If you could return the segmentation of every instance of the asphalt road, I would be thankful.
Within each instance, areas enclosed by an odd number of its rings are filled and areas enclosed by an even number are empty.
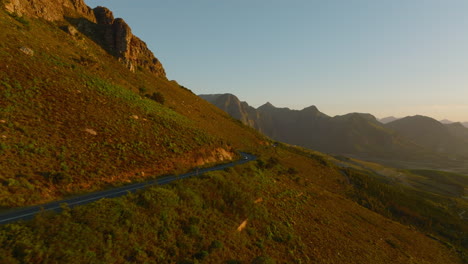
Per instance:
[[[54,211],[58,212],[61,211],[61,205],[64,204],[71,208],[78,205],[83,205],[104,198],[112,198],[122,196],[130,192],[134,192],[152,185],[160,185],[167,184],[173,181],[201,175],[207,172],[220,170],[249,162],[257,159],[256,156],[246,153],[241,152],[242,158],[239,160],[231,163],[218,165],[210,168],[197,169],[188,173],[180,175],[175,175],[139,183],[132,184],[102,191],[86,194],[71,198],[35,206],[16,209],[0,213],[0,224],[5,224],[15,222],[21,220],[30,220],[37,214],[42,211]]]

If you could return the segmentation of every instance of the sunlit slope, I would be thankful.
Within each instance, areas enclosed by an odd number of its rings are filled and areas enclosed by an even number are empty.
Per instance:
[[[31,222],[0,226],[0,263],[152,263],[381,263],[460,263],[456,249],[450,248],[418,231],[367,209],[350,199],[356,187],[325,155],[279,144],[272,144],[252,129],[242,125],[175,82],[158,77],[142,68],[133,72],[82,33],[70,34],[67,22],[52,22],[11,16],[0,11],[0,57],[0,147],[1,206],[9,207],[36,203],[167,173],[179,172],[192,167],[233,158],[233,149],[254,152],[259,158],[258,162],[161,187],[156,187],[115,199],[107,199],[52,215],[46,214]]]
[[[46,22],[39,19],[21,18],[7,14],[3,9],[0,13],[0,62],[0,165],[1,169],[0,206],[18,206],[42,202],[73,193],[89,191],[142,178],[181,171],[192,167],[233,158],[233,150],[252,146],[260,140],[260,136],[234,122],[222,112],[194,95],[174,82],[140,69],[132,73],[124,65],[80,32],[73,35],[63,30],[67,22]]]
[[[346,198],[350,188],[345,177],[322,155],[280,145],[275,148],[263,148],[259,162],[250,163],[224,171],[210,173],[201,177],[185,180],[169,186],[151,188],[138,193],[115,199],[102,200],[88,206],[67,210],[59,216],[45,215],[28,224],[16,224],[0,227],[0,259],[13,263],[45,260],[49,261],[123,263],[255,263],[447,263],[460,263],[455,250],[447,247],[410,227],[401,224],[373,212]],[[17,239],[9,240],[15,234]]]

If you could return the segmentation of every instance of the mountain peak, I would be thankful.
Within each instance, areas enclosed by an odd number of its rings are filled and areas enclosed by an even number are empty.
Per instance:
[[[267,102],[261,106],[256,109],[259,110],[267,110],[276,109],[276,107],[272,104],[269,102]]]
[[[311,105],[311,106],[304,108],[303,111],[306,110],[304,111],[319,112],[318,108],[314,105]]]

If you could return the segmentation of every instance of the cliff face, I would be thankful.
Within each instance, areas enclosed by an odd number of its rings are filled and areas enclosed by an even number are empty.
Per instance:
[[[125,21],[120,18],[114,19],[113,13],[108,9],[104,7],[96,7],[93,11],[98,25],[103,33],[102,39],[104,47],[113,55],[126,64],[131,71],[135,71],[139,67],[146,69],[158,76],[165,77],[165,72],[161,63],[148,48],[145,42],[133,35],[131,29]]]
[[[259,118],[258,114],[254,108],[250,106],[245,102],[241,102],[237,97],[231,94],[207,94],[198,96],[202,98],[215,105],[230,115],[234,118],[239,120],[243,123],[256,129],[263,132],[259,126]]]
[[[75,26],[81,31],[100,43],[104,49],[124,63],[132,72],[139,68],[143,68],[160,77],[166,77],[165,72],[161,63],[148,48],[145,42],[133,35],[131,29],[124,20],[119,18],[115,19],[112,12],[108,9],[103,7],[97,7],[93,10],[85,4],[83,0],[11,0],[3,5],[7,11],[18,15],[44,19],[48,21],[60,21],[64,20],[73,21],[78,21]]]

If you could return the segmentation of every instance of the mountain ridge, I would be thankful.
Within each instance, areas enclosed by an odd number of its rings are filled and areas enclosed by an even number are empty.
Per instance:
[[[395,131],[414,142],[420,145],[430,149],[438,153],[444,153],[448,155],[457,154],[465,156],[467,155],[468,143],[468,129],[464,128],[460,123],[454,125],[450,124],[443,124],[435,119],[429,117],[418,115],[413,116],[409,116],[386,124],[385,126]]]
[[[435,119],[420,116],[416,119],[423,119],[432,124],[426,132],[436,128],[440,130],[436,137],[441,139],[446,137],[447,141],[442,139],[437,147],[430,143],[435,141],[434,137],[424,140],[416,135],[411,135],[399,130],[394,124],[405,122],[406,118],[400,118],[390,117],[380,120],[368,113],[352,113],[331,117],[321,112],[314,106],[298,110],[292,110],[288,108],[277,108],[268,102],[256,109],[251,107],[252,112],[256,117],[256,123],[252,126],[272,139],[328,153],[354,156],[365,159],[392,160],[396,158],[403,160],[411,160],[419,163],[427,161],[442,160],[446,163],[451,159],[444,158],[447,154],[455,159],[459,159],[458,155],[468,155],[468,152],[464,149],[465,133],[464,129],[459,126],[453,126],[449,129]],[[222,106],[223,102],[218,101],[211,102],[226,112],[231,114],[232,110]],[[201,97],[210,101],[211,96],[203,95]],[[422,129],[416,133],[425,133]],[[231,94],[232,98],[237,98]]]

